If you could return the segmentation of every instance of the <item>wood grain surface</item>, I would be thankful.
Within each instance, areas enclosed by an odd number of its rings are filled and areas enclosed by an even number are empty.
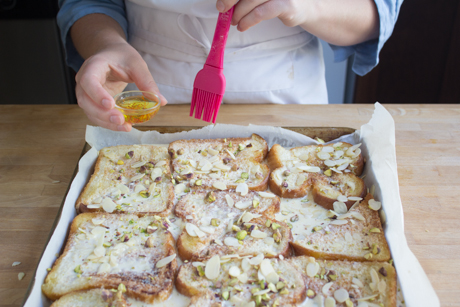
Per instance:
[[[76,106],[60,105],[48,105],[22,106],[0,105],[0,307],[20,306],[35,270],[59,208],[66,192],[85,143],[84,139],[86,125],[90,124],[82,110]],[[438,295],[443,306],[460,306],[460,208],[460,105],[386,105],[396,122],[396,145],[400,190],[405,219],[405,233],[410,247],[422,265]],[[343,127],[358,128],[371,118],[374,106],[369,105],[285,105],[222,105],[218,119],[219,123],[274,125],[288,127]],[[146,124],[152,126],[175,126],[198,127],[207,123],[188,117],[189,106],[172,105],[163,107],[155,118]],[[17,276],[20,271],[26,274],[23,280],[19,281]],[[19,266],[11,267],[14,261],[22,262]]]

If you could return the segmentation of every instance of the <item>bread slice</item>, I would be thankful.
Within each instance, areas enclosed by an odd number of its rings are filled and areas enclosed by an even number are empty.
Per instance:
[[[165,220],[158,216],[148,216],[140,217],[136,215],[120,214],[84,213],[76,217],[71,225],[69,236],[63,253],[55,263],[46,278],[42,288],[43,293],[51,300],[55,300],[70,292],[95,288],[117,288],[122,284],[126,287],[128,295],[132,298],[151,303],[167,299],[172,291],[175,271],[177,267],[175,257],[174,240],[171,234],[163,228]]]
[[[301,239],[297,239],[292,242],[296,255],[306,255],[321,259],[334,260],[367,261],[389,261],[391,256],[389,248],[385,238],[378,211],[369,208],[369,201],[374,198],[369,193],[365,199],[355,206],[350,209],[347,213],[337,216],[332,212],[328,215],[332,217],[320,225],[312,229],[312,233],[298,234]]]
[[[193,298],[191,306],[222,306],[225,300],[233,306],[260,306],[262,300],[266,306],[288,306],[300,303],[305,299],[306,293],[305,283],[302,274],[285,260],[273,259],[264,259],[260,256],[241,259],[215,256],[205,263],[189,263],[181,266],[176,279],[176,289],[182,294]]]
[[[179,140],[171,143],[168,150],[173,160],[174,180],[197,189],[203,188],[208,189],[218,189],[223,190],[236,189],[239,184],[250,190],[258,191],[262,191],[266,190],[270,171],[268,166],[262,163],[267,154],[268,146],[265,140],[259,136],[254,134],[249,138],[207,139]]]
[[[122,145],[104,148],[99,152],[93,175],[76,202],[76,208],[78,212],[95,212],[152,214],[166,216],[172,211],[174,196],[174,190],[171,180],[170,161],[166,147],[149,145]]]
[[[287,150],[277,144],[273,146],[268,155],[267,161],[272,171],[269,181],[270,190],[281,197],[290,198],[297,198],[306,196],[313,189],[313,198],[316,203],[328,209],[332,209],[334,204],[338,199],[344,201],[350,208],[354,202],[353,200],[348,200],[348,197],[364,197],[366,191],[366,187],[363,180],[356,176],[362,173],[364,159],[360,153],[360,149],[347,143],[337,143],[328,145],[313,145],[294,148]]]
[[[265,196],[271,195],[275,197],[262,197],[256,192],[250,192],[244,196],[234,192],[219,191],[212,194],[216,200],[212,202],[208,201],[209,194],[202,192],[190,193],[181,199],[176,206],[176,215],[180,217],[187,223],[177,241],[177,249],[182,260],[189,260],[206,259],[214,255],[239,254],[240,256],[247,255],[255,255],[262,253],[267,257],[289,256],[291,252],[289,243],[293,239],[289,227],[284,223],[274,221],[274,213],[279,211],[280,199],[272,194],[260,193]]]
[[[121,307],[132,306],[141,303],[137,300],[128,297],[124,295],[122,291],[102,289],[94,289],[86,291],[80,291],[72,292],[63,296],[52,304],[51,307],[85,307],[89,306],[96,307],[105,307],[109,306],[114,307]]]
[[[319,306],[357,306],[361,302],[367,303],[366,306],[375,306],[396,307],[396,272],[393,266],[385,262],[359,262],[337,261],[315,261],[315,259],[310,257],[303,256],[288,259],[287,261],[295,267],[297,271],[302,272],[305,276],[308,300],[312,300]],[[352,304],[346,302],[346,300],[350,300]],[[332,304],[333,299],[336,304]]]

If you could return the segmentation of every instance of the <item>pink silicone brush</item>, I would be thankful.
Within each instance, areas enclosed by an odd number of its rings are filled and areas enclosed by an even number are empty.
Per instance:
[[[226,82],[223,72],[223,66],[224,52],[234,9],[233,6],[230,10],[224,13],[219,13],[218,19],[210,52],[209,53],[203,69],[198,72],[195,79],[191,105],[190,116],[192,116],[195,109],[195,118],[199,119],[203,116],[203,120],[215,123],[216,119],[225,90]]]

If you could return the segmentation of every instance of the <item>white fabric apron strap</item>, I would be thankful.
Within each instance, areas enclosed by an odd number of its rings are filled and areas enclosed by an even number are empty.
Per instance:
[[[253,34],[253,41],[244,41],[235,28],[231,29],[224,59],[224,72],[227,82],[226,94],[224,96],[224,103],[327,103],[327,95],[324,77],[324,67],[321,47],[316,38],[307,32],[285,27],[279,27],[276,22],[272,22],[274,37],[270,37],[270,28],[259,27],[259,32]],[[167,12],[126,1],[129,24],[129,41],[142,55],[161,91],[170,103],[190,103],[194,78],[197,72],[202,68],[211,47],[210,23],[217,21],[212,19],[202,19],[195,16],[181,13]],[[280,30],[288,29],[285,36],[280,35]],[[144,2],[154,2],[157,0],[146,0]]]

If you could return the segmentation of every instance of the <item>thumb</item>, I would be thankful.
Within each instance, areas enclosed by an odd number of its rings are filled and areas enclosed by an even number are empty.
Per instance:
[[[131,71],[131,75],[130,77],[134,82],[140,91],[152,92],[158,96],[161,105],[163,106],[167,104],[167,100],[160,92],[157,85],[152,76],[145,62],[139,65],[135,65]]]

